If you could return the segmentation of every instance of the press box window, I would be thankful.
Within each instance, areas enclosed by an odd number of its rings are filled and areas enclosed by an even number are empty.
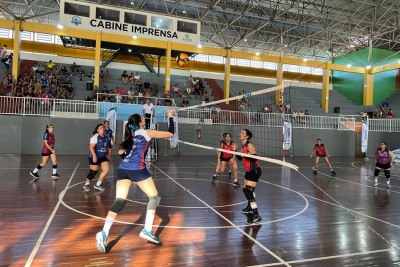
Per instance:
[[[65,2],[64,5],[64,13],[67,14],[76,16],[89,17],[90,17],[90,7],[88,6],[72,3]]]
[[[160,17],[152,16],[151,21],[151,27],[156,28],[168,30],[172,30],[172,21],[173,20],[162,17]]]
[[[126,23],[139,25],[143,26],[147,26],[147,16],[145,15],[138,14],[125,12],[124,22]]]
[[[184,21],[179,21],[178,19],[177,30],[177,31],[182,32],[188,33],[197,34],[197,24]]]
[[[112,21],[119,22],[120,12],[115,10],[110,10],[96,7],[96,18],[99,19]]]

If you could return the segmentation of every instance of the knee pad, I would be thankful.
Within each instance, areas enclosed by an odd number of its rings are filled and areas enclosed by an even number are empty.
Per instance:
[[[388,178],[389,180],[390,176],[390,170],[384,170],[384,171],[386,178]]]
[[[117,198],[114,202],[110,209],[110,211],[114,212],[115,213],[119,213],[124,207],[126,203],[126,200],[125,199]]]
[[[92,178],[93,180],[94,178],[98,172],[99,171],[90,170],[87,176],[87,180],[88,178],[91,182]]]
[[[149,202],[147,208],[147,210],[156,210],[156,209],[160,202],[161,198],[159,195],[154,196],[150,197],[149,198]]]
[[[255,201],[255,198],[253,193],[254,187],[250,186],[245,185],[247,186],[244,188],[243,189],[244,194],[246,198],[249,202],[251,202]]]
[[[375,169],[374,174],[375,178],[376,177],[379,175],[380,171],[380,169]]]

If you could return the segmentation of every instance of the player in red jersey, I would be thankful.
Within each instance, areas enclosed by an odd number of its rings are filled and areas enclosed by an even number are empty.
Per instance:
[[[226,152],[217,151],[218,156],[218,160],[217,167],[216,171],[212,177],[212,180],[216,179],[218,175],[219,174],[224,172],[227,164],[229,164],[230,169],[233,169],[234,175],[234,181],[233,185],[236,187],[241,185],[238,182],[238,169],[236,160],[233,154]],[[231,134],[229,133],[224,133],[223,136],[224,139],[220,141],[219,148],[226,150],[235,151],[236,151],[237,147],[237,146],[234,141],[231,140]],[[229,173],[230,175],[230,171],[229,169]]]
[[[39,175],[37,174],[40,169],[47,165],[49,158],[51,159],[53,166],[52,179],[55,180],[60,178],[60,177],[57,173],[57,162],[56,153],[54,147],[55,142],[54,131],[54,127],[52,124],[48,124],[47,126],[46,124],[46,129],[43,135],[42,161],[34,170],[30,172],[30,175],[35,178],[34,179],[36,182],[39,178]]]
[[[246,222],[247,225],[258,224],[262,220],[260,215],[259,215],[254,192],[262,172],[257,159],[246,157],[236,156],[239,160],[243,160],[245,172],[243,190],[244,194],[248,202],[247,206],[241,212],[245,214],[253,213],[253,217]],[[248,129],[243,129],[240,133],[239,138],[242,143],[242,148],[241,152],[245,154],[256,155],[256,149],[254,145],[250,141],[253,135]]]
[[[317,168],[319,161],[320,158],[323,158],[329,167],[331,171],[331,175],[334,176],[336,176],[336,174],[329,160],[328,153],[327,149],[324,144],[321,143],[321,139],[319,138],[318,138],[314,147],[313,148],[311,155],[311,158],[313,155],[314,149],[316,153],[315,164],[313,168],[313,174],[317,175]]]

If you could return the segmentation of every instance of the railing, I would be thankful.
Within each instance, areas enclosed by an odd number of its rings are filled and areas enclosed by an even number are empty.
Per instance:
[[[398,118],[382,118],[378,119],[368,119],[367,122],[369,131],[386,132],[400,132],[400,119]]]
[[[124,103],[133,104],[144,104],[144,99],[149,99],[152,104],[155,105],[165,105],[169,106],[176,107],[175,99],[171,98],[150,97],[140,96],[134,96],[130,97],[127,95],[121,95],[123,104]],[[104,101],[104,100],[106,96],[109,100],[110,99],[114,98],[115,99],[118,94],[104,93],[97,93],[97,101],[100,102]]]

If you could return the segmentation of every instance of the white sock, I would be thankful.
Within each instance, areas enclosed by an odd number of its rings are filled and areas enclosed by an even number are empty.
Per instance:
[[[106,234],[108,237],[110,229],[115,219],[111,217],[106,217],[106,220],[104,225],[103,230]]]
[[[100,186],[102,183],[102,181],[97,181],[96,184],[98,186]]]
[[[387,180],[387,184],[390,184],[390,180]]]
[[[148,231],[150,232],[152,230],[152,226],[154,221],[155,215],[155,211],[153,210],[147,210],[145,222],[145,226],[144,228]]]
[[[55,168],[53,168],[53,175],[57,173],[57,169]]]
[[[90,182],[85,182],[85,185],[90,185]]]
[[[251,202],[250,205],[252,209],[257,209],[257,205],[256,202]]]
[[[379,178],[375,178],[375,183],[377,183],[378,179]]]
[[[33,170],[33,173],[37,173],[39,170],[40,169],[36,168]]]

